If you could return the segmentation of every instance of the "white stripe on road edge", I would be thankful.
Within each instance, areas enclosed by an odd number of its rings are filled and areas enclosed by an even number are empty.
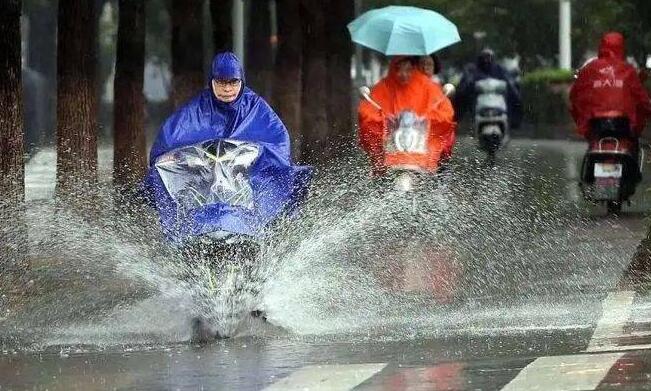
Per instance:
[[[609,345],[605,346],[599,346],[590,351],[592,352],[601,352],[624,351],[647,350],[651,350],[651,344],[640,344],[638,345],[623,345],[613,346]]]
[[[538,358],[518,373],[516,377],[501,390],[503,391],[534,391],[538,390],[551,391],[571,391],[594,390],[608,373],[610,369],[625,353],[609,353],[605,354],[592,354],[546,357]]]
[[[602,316],[598,322],[588,346],[587,352],[611,350],[617,346],[612,339],[622,336],[624,327],[629,318],[631,313],[631,309],[635,295],[635,291],[619,291],[609,293],[602,305]]]
[[[650,338],[651,336],[651,331],[635,331],[637,332],[632,332],[626,333],[627,338],[628,337],[635,338]]]
[[[303,391],[307,390],[312,391],[345,391],[350,390],[382,370],[388,365],[382,362],[377,364],[339,365],[330,365],[308,366],[301,369],[293,373],[288,377],[281,380],[264,389],[267,391]]]

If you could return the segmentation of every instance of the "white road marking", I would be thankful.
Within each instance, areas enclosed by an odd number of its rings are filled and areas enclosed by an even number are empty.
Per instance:
[[[599,346],[594,348],[591,352],[596,352],[619,351],[624,351],[647,350],[651,350],[651,344],[640,344],[638,345],[626,345],[610,346],[612,345],[606,346]]]
[[[634,332],[626,333],[627,338],[628,337],[635,338],[647,338],[651,337],[651,331],[636,331],[638,332]]]
[[[304,367],[264,389],[268,391],[348,391],[355,387],[379,372],[386,367],[387,363],[379,363],[375,364],[337,365],[328,365],[310,366]]]
[[[624,356],[624,353],[605,353],[603,354],[589,354],[547,357],[538,358],[518,373],[516,377],[504,387],[501,391],[534,391],[538,390],[551,391],[573,391],[594,390],[600,383],[617,360]]]
[[[56,179],[56,171],[57,157],[55,148],[43,148],[34,155],[25,166],[25,196],[27,201],[36,200],[49,199],[53,197]],[[112,147],[107,147],[103,146],[98,149],[98,176],[101,181],[110,181],[112,176],[113,158],[113,152]]]
[[[565,150],[566,176],[569,180],[567,185],[567,189],[568,199],[576,202],[581,199],[579,184],[580,176],[578,172],[577,163],[572,152]]]
[[[635,295],[635,291],[619,291],[609,293],[602,305],[602,316],[598,322],[588,346],[586,352],[612,350],[617,346],[612,339],[625,335],[623,329],[631,314],[631,309]]]

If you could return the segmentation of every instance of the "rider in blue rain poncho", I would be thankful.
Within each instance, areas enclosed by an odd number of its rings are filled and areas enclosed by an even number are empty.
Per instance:
[[[217,55],[213,61],[209,86],[168,118],[163,125],[150,151],[150,168],[145,182],[160,214],[163,230],[172,241],[181,242],[189,237],[216,232],[223,232],[245,235],[257,235],[264,226],[297,204],[304,195],[309,184],[311,173],[309,168],[292,165],[288,131],[278,116],[264,100],[245,85],[244,73],[240,62],[233,53],[225,52]],[[252,207],[248,208],[221,202],[210,203],[180,214],[178,205],[166,190],[156,164],[165,155],[179,148],[219,139],[234,140],[254,143],[260,147],[257,157],[250,167],[248,174],[253,200]]]

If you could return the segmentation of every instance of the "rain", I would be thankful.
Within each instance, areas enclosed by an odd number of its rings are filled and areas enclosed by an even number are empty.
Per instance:
[[[651,309],[649,298],[649,149],[645,128],[651,109],[646,80],[650,64],[645,40],[631,31],[646,31],[651,8],[639,1],[596,1],[594,9],[575,0],[506,2],[497,0],[332,1],[293,0],[99,1],[87,3],[12,0],[0,6],[3,62],[0,72],[0,306],[0,389],[449,390],[530,390],[647,389]],[[523,21],[522,13],[539,15],[540,20]]]

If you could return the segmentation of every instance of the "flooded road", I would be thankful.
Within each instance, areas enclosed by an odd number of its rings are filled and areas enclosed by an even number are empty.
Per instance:
[[[50,291],[35,299],[26,299],[1,320],[0,390],[23,389],[74,390],[102,389],[345,390],[390,390],[609,389],[641,389],[646,387],[647,353],[639,348],[646,343],[646,327],[631,327],[651,322],[651,308],[643,296],[612,293],[646,229],[643,212],[649,208],[649,177],[641,184],[631,206],[619,217],[605,217],[605,208],[588,206],[581,201],[577,185],[579,163],[585,146],[576,142],[514,140],[494,167],[487,167],[471,140],[461,140],[449,177],[430,190],[414,214],[395,196],[376,195],[354,175],[342,187],[333,173],[324,174],[305,210],[305,221],[284,231],[283,241],[268,248],[261,305],[273,326],[252,318],[239,327],[234,338],[205,346],[189,345],[189,288],[177,285],[168,267],[174,254],[162,252],[151,238],[135,230],[122,236],[79,221],[62,235],[64,242],[95,243],[78,254],[60,246],[46,247],[49,223],[34,211],[33,255],[40,259],[66,258],[55,278],[50,264],[42,265],[44,278],[35,282]],[[85,277],[85,283],[64,283],[77,278],[84,267],[98,271]],[[634,330],[637,342],[625,342],[625,330]],[[604,322],[611,308],[616,315]],[[56,290],[46,283],[56,281]],[[345,194],[364,195],[353,199]]]

